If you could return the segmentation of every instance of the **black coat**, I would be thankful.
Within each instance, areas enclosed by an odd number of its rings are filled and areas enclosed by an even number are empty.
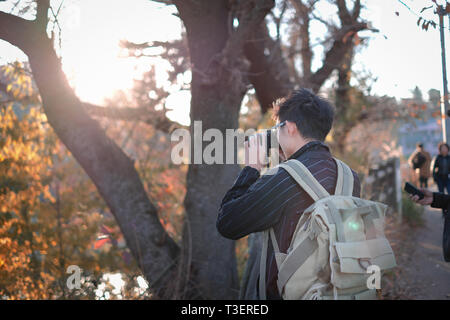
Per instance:
[[[432,172],[434,180],[436,181],[438,177],[443,178],[447,178],[448,174],[450,174],[450,155],[445,156],[445,157],[439,154],[435,158]],[[445,158],[447,165],[445,168],[443,159]]]
[[[443,240],[443,252],[444,258],[446,262],[450,262],[450,205],[450,195],[445,194],[435,192],[437,193],[433,193],[433,201],[431,207],[444,209],[445,219],[444,223]]]
[[[272,227],[281,252],[285,252],[288,248],[298,221],[304,210],[315,202],[282,167],[273,175],[266,174],[261,176],[256,169],[246,166],[240,173],[231,189],[226,193],[220,206],[217,222],[217,229],[222,236],[231,239],[239,239],[249,234],[265,230]],[[303,163],[329,193],[334,194],[336,184],[337,172],[336,163],[333,159],[328,147],[324,143],[317,141],[312,141],[302,147],[289,157],[289,159],[296,159]],[[268,246],[266,275],[267,293],[267,299],[281,299],[277,286],[277,278],[278,272],[274,252],[270,240]],[[353,196],[360,197],[360,183],[356,172],[352,171],[354,178]]]

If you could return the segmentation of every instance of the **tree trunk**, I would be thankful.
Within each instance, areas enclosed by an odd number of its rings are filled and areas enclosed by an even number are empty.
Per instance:
[[[336,115],[335,124],[333,130],[333,137],[334,147],[338,150],[339,154],[343,154],[345,151],[347,137],[351,130],[354,124],[350,122],[349,115],[351,107],[350,91],[351,69],[353,57],[354,46],[352,46],[345,55],[342,63],[338,71],[337,87],[335,91],[335,99]]]
[[[203,164],[190,164],[187,175],[187,192],[184,202],[187,218],[183,240],[186,249],[191,249],[190,254],[184,250],[183,256],[190,259],[194,265],[194,281],[198,284],[203,298],[224,299],[234,299],[238,297],[238,280],[234,241],[223,238],[216,229],[216,223],[219,205],[224,195],[233,183],[239,171],[239,165]],[[209,71],[214,60],[224,49],[229,37],[228,22],[228,10],[222,1],[208,1],[198,7],[195,15],[182,6],[179,6],[179,11],[186,26],[191,62],[193,66],[191,89],[191,137],[194,138],[194,121],[201,121],[202,133],[209,128],[217,128],[225,135],[225,128],[237,129],[240,106],[245,90],[230,82],[231,74],[217,67],[214,71],[222,76],[213,83],[205,83],[204,75]],[[195,145],[192,139],[191,146]]]
[[[260,105],[262,114],[264,114],[271,108],[274,101],[287,95],[292,88],[292,84],[289,78],[289,69],[282,55],[280,44],[270,38],[266,25],[264,23],[253,32],[251,36],[246,42],[244,46],[245,57],[250,61],[249,79],[255,90],[258,101]],[[269,51],[269,55],[265,54]]]

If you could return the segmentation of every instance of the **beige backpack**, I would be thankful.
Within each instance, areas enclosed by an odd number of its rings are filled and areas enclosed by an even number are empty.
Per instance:
[[[267,250],[269,238],[271,239],[278,269],[278,278],[277,285],[280,294],[284,300],[298,299],[377,299],[377,293],[372,280],[377,283],[376,273],[381,277],[383,271],[395,267],[396,263],[392,249],[384,234],[384,219],[387,206],[381,203],[362,199],[352,196],[354,179],[351,169],[344,163],[337,159],[337,182],[334,195],[329,194],[300,161],[292,159],[280,164],[315,201],[310,207],[305,210],[298,222],[287,253],[281,253],[272,228],[264,232],[260,269],[259,291],[261,299],[266,299],[266,288],[265,281]]]

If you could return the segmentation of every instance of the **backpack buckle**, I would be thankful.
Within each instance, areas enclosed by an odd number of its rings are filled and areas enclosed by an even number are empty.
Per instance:
[[[362,269],[367,270],[367,269],[371,264],[370,258],[358,258],[358,262]],[[367,263],[367,267],[363,266],[362,262],[366,262]]]

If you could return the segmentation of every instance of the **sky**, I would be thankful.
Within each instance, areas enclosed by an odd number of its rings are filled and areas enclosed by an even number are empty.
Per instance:
[[[411,91],[416,85],[422,90],[424,97],[428,98],[427,91],[433,88],[443,91],[441,50],[439,28],[434,29],[430,27],[427,32],[417,26],[418,17],[406,8],[400,1],[388,0],[372,0],[368,6],[367,15],[368,20],[373,22],[373,26],[381,31],[377,34],[373,34],[368,46],[359,53],[356,58],[358,64],[357,68],[370,70],[378,79],[373,88],[374,92],[381,95],[385,94],[399,98],[411,96]],[[421,9],[433,3],[429,0],[402,0],[418,15]],[[450,38],[449,19],[444,17],[447,66],[450,58]],[[438,16],[431,9],[424,11],[421,15],[438,23]]]
[[[147,0],[122,1],[118,0],[65,0],[60,13],[62,32],[61,54],[65,73],[81,100],[102,105],[105,98],[112,96],[116,90],[132,88],[134,78],[138,78],[149,67],[149,63],[155,63],[158,85],[169,88],[165,70],[168,64],[158,60],[140,60],[123,57],[124,53],[119,47],[119,41],[125,39],[136,42],[157,41],[165,41],[179,37],[182,29],[180,21],[174,14],[175,9]],[[431,4],[431,0],[362,0],[366,7],[361,16],[372,22],[373,27],[380,30],[380,33],[364,32],[360,36],[370,37],[369,46],[359,49],[355,59],[355,70],[371,73],[377,79],[372,88],[372,94],[393,96],[398,99],[410,97],[412,88],[418,85],[426,98],[429,89],[433,88],[443,91],[440,38],[438,29],[431,28],[426,32],[416,25],[419,13],[422,8]],[[171,88],[172,93],[167,102],[166,107],[173,110],[168,113],[170,119],[189,125],[189,113],[190,97],[189,92]],[[17,60],[26,60],[26,56],[18,49],[6,42],[0,40],[0,64]],[[450,37],[449,20],[447,16],[444,21],[445,26],[447,61],[449,58]],[[325,27],[316,24],[312,26],[313,39],[321,39]],[[323,53],[317,49],[313,63],[313,69],[319,67]],[[329,18],[335,13],[325,6],[320,8],[321,17]],[[14,1],[0,2],[0,10],[8,13]],[[438,22],[438,17],[429,9],[420,15]],[[52,7],[57,8],[62,0],[52,0]]]

